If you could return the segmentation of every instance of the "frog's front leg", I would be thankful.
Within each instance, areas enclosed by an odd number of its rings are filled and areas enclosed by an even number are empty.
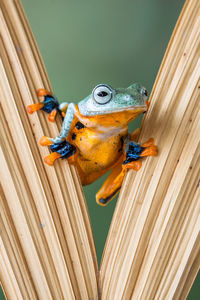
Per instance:
[[[74,117],[75,110],[75,106],[74,103],[70,103],[68,106],[66,114],[63,122],[61,131],[59,137],[58,135],[55,139],[44,136],[41,138],[40,143],[43,146],[49,146],[49,147],[52,152],[51,154],[45,157],[44,161],[49,165],[53,165],[55,160],[59,158],[69,158],[69,157],[74,155],[76,151],[76,147],[69,143],[66,139],[69,133]]]
[[[31,114],[36,111],[41,110],[42,110],[48,113],[49,115],[48,119],[50,122],[54,122],[57,112],[59,112],[63,117],[66,110],[68,104],[66,102],[59,105],[58,101],[52,94],[52,93],[44,89],[39,89],[37,92],[37,96],[40,97],[44,97],[44,101],[42,102],[37,103],[29,105],[27,108],[28,113]]]

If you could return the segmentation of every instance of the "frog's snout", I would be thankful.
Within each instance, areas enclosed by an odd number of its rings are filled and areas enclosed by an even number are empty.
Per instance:
[[[142,87],[140,91],[140,94],[145,98],[143,99],[147,100],[148,94],[147,89],[143,87]]]
[[[142,113],[146,113],[148,109],[149,106],[148,95],[147,89],[144,87],[143,86],[140,90],[140,93],[144,102],[146,106],[146,108],[144,112]]]

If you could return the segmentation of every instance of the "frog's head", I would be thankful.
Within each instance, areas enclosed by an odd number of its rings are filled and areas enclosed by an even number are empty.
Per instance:
[[[116,116],[122,115],[126,118],[132,116],[130,120],[132,120],[147,109],[145,101],[147,100],[147,90],[141,85],[137,83],[133,83],[132,85],[127,88],[122,88],[112,89],[109,85],[105,84],[100,84],[96,86],[93,90],[92,94],[80,102],[79,102],[78,106],[81,114],[85,116],[89,116],[106,115],[118,113]]]

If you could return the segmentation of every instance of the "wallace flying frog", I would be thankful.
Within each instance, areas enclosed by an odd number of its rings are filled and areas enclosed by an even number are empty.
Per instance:
[[[44,89],[38,90],[37,95],[44,98],[43,102],[30,105],[26,108],[30,114],[41,109],[49,114],[49,120],[54,121],[57,112],[61,114],[63,118],[63,122],[62,129],[59,136],[55,138],[42,137],[39,143],[43,146],[49,146],[51,153],[43,160],[49,165],[53,165],[54,161],[59,158],[64,158],[68,160],[69,164],[74,164],[77,168],[82,184],[87,185],[96,180],[110,170],[111,172],[96,196],[97,203],[104,206],[118,193],[121,187],[124,176],[129,168],[139,170],[141,166],[141,158],[147,156],[153,156],[157,155],[157,149],[152,138],[142,144],[137,143],[137,130],[131,134],[128,134],[128,123],[132,121],[139,115],[145,112],[148,106],[147,95],[146,89],[138,83],[134,83],[127,88],[120,88],[114,89],[106,84],[100,84],[95,87],[90,95],[77,104],[64,102],[59,105],[57,99],[49,92]]]

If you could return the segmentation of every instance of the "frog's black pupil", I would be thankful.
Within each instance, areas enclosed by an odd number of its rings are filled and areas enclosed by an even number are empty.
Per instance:
[[[144,91],[144,95],[147,96],[148,96],[148,93],[146,89]]]
[[[97,95],[101,97],[104,97],[108,95],[108,93],[104,91],[100,91],[102,92],[98,92]]]

